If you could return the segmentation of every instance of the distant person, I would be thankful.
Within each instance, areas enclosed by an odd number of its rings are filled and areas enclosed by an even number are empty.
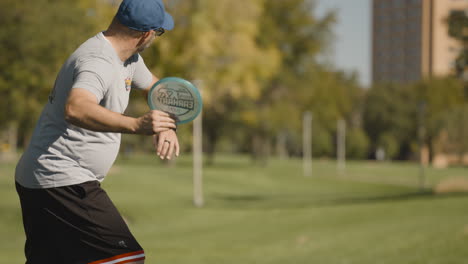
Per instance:
[[[128,104],[130,89],[148,90],[158,79],[150,73],[139,53],[149,46],[156,37],[173,28],[174,24],[172,17],[167,13],[161,0],[123,0],[115,17],[107,30],[87,40],[71,55],[61,68],[48,101],[38,121],[29,145],[17,165],[15,179],[20,200],[26,237],[25,252],[27,264],[140,263],[144,263],[145,255],[142,248],[133,236],[116,208],[100,185],[116,158],[120,145],[121,133],[153,135],[156,151],[162,160],[180,154],[175,122],[167,113],[153,110],[136,119],[123,115]]]
[[[379,146],[376,151],[375,155],[377,160],[379,161],[383,161],[385,160],[386,152],[385,154],[385,149],[383,147]]]

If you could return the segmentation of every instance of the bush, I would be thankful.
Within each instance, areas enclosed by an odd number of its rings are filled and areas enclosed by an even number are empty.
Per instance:
[[[332,155],[333,151],[333,146],[331,133],[323,128],[322,126],[318,125],[314,125],[312,129],[313,130],[312,135],[312,152],[314,157],[329,157]]]
[[[353,128],[347,133],[346,138],[346,154],[347,158],[352,159],[364,159],[367,157],[369,148],[369,140],[367,136],[364,131],[360,128]]]
[[[400,149],[400,146],[397,138],[393,135],[388,133],[383,133],[379,138],[378,143],[378,147],[382,147],[385,152],[385,157],[389,159],[391,159],[396,158],[399,153]]]

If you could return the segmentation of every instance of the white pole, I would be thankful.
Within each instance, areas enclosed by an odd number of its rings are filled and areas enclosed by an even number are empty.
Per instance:
[[[311,176],[312,174],[312,115],[310,111],[306,111],[303,115],[303,172],[304,176]]]
[[[345,171],[346,148],[346,124],[344,120],[340,119],[337,124],[337,167],[339,175],[343,175]]]
[[[424,122],[425,114],[425,104],[426,103],[422,102],[419,105],[418,110],[419,114],[418,117],[419,121],[418,128],[419,150],[419,161],[420,165],[419,172],[419,186],[421,191],[424,191],[425,187],[426,178],[425,175],[425,158],[423,154],[424,150],[425,142],[424,143],[425,131],[425,126]]]
[[[202,165],[203,167],[202,160],[202,154],[203,156],[202,147],[202,111],[193,123],[193,202],[196,207],[202,207],[204,204],[203,196]],[[195,85],[199,90],[201,94],[201,81],[194,81]]]

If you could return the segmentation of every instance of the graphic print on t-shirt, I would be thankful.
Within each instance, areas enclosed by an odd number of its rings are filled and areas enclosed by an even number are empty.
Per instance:
[[[126,91],[130,91],[131,87],[132,79],[129,77],[128,76],[125,80],[125,85]]]

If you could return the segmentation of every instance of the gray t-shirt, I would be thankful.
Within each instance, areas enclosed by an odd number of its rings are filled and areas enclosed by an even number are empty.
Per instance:
[[[72,54],[61,68],[48,101],[38,121],[29,145],[17,165],[15,177],[17,182],[27,188],[47,188],[65,186],[95,180],[102,181],[115,160],[119,150],[121,133],[110,133],[96,132],[75,126],[65,121],[64,114],[64,108],[70,90],[74,88],[83,88],[96,95],[97,101],[100,105],[114,112],[123,113],[127,107],[131,88],[143,89],[151,85],[152,75],[139,54],[135,54],[126,61],[122,62],[111,44],[101,32],[85,42]]]

